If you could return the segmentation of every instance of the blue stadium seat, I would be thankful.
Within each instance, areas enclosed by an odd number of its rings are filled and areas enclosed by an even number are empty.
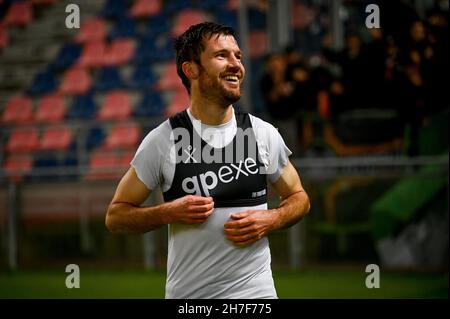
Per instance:
[[[54,70],[63,70],[67,68],[73,64],[79,57],[81,53],[82,49],[80,45],[75,43],[68,43],[61,47],[61,48],[55,60],[50,64],[50,68]]]
[[[146,25],[145,32],[147,35],[156,36],[169,32],[171,29],[171,24],[168,22],[170,21],[169,16],[163,13],[151,17],[148,19],[148,23]]]
[[[100,146],[103,142],[105,138],[105,134],[103,130],[100,126],[96,127],[91,128],[87,136],[86,141],[86,147],[88,150],[92,150]]]
[[[89,119],[94,117],[95,113],[95,107],[92,95],[90,94],[86,94],[84,95],[76,96],[67,114],[67,118],[72,119]]]
[[[122,88],[125,86],[124,85],[119,69],[114,67],[108,67],[101,69],[97,79],[94,84],[94,88],[97,90],[102,91],[107,91],[109,90]]]
[[[208,11],[219,10],[223,10],[225,7],[227,3],[227,0],[210,0],[206,1],[199,1],[198,8],[202,10]]]
[[[116,24],[112,29],[109,35],[109,38],[112,39],[127,37],[135,37],[137,36],[136,27],[136,22],[132,19],[131,19],[127,17],[126,18],[122,18],[118,20]]]
[[[237,30],[238,23],[238,19],[237,15],[235,11],[225,10],[218,10],[215,15],[218,23],[233,27],[233,28]]]
[[[128,12],[128,5],[126,0],[107,0],[101,12],[101,15],[107,18],[116,19],[118,19],[122,17],[126,17],[126,16]]]
[[[146,93],[143,97],[141,101],[137,106],[133,114],[138,117],[145,117],[158,116],[162,115],[165,108],[165,105],[161,97],[161,95],[156,92],[149,92],[151,93]]]
[[[131,77],[128,87],[135,89],[142,89],[142,90],[151,88],[156,82],[156,80],[155,76],[147,64],[142,64],[144,65],[137,65],[134,72]]]
[[[56,79],[54,75],[51,71],[46,71],[48,70],[37,73],[33,80],[32,84],[28,90],[27,91],[28,94],[32,96],[48,93],[55,90],[57,83]]]
[[[148,38],[143,38],[139,41],[137,49],[135,51],[135,56],[133,57],[133,61],[138,64],[142,63],[146,63],[147,64],[152,62],[154,61],[150,61],[151,57],[153,51],[157,50],[157,48],[155,44],[156,40],[156,37],[153,37],[147,34]]]
[[[165,6],[163,7],[163,11],[168,14],[179,12],[186,9],[190,9],[194,6],[193,5],[190,0],[173,0],[165,3]]]

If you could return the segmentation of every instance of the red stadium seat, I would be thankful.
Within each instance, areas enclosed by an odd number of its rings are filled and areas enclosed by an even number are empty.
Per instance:
[[[156,89],[161,90],[167,90],[184,88],[180,78],[179,78],[177,73],[176,64],[174,63],[168,63],[164,72],[159,80],[156,85]]]
[[[18,128],[13,131],[10,136],[7,142],[6,147],[6,151],[13,153],[20,153],[31,152],[37,149],[39,142],[38,137],[38,133],[36,128],[32,127],[33,128]]]
[[[8,176],[13,180],[18,182],[18,181],[22,180],[23,176],[31,170],[33,163],[33,161],[30,155],[23,154],[21,155],[14,155],[7,157],[4,163],[3,167],[7,176]]]
[[[161,12],[162,7],[161,4],[161,0],[136,0],[132,6],[129,16],[136,18],[147,17],[155,15]]]
[[[129,118],[132,112],[132,108],[130,98],[127,92],[118,90],[109,92],[106,96],[103,104],[97,117],[102,120],[110,120],[112,119],[121,120]]]
[[[23,124],[32,122],[32,103],[30,98],[21,96],[14,96],[9,99],[2,117],[2,123],[18,123]]]
[[[81,54],[76,65],[82,67],[99,67],[103,65],[107,50],[107,44],[102,40],[97,41],[93,41],[85,43]]]
[[[91,78],[89,74],[85,68],[74,67],[68,70],[67,70],[65,74],[62,82],[60,86],[60,91],[65,94],[83,94],[87,92],[91,87],[92,83]]]
[[[100,41],[105,39],[107,33],[105,21],[100,18],[95,17],[87,20],[83,23],[78,34],[77,34],[75,38],[75,42],[80,43],[85,42]]]
[[[132,159],[134,155],[134,151],[128,151],[122,154],[114,152],[114,153],[98,150],[91,155],[89,163],[89,170],[84,179],[91,180],[119,179],[126,171],[129,167]]]
[[[166,110],[165,115],[169,117],[181,111],[182,111],[188,107],[190,102],[188,93],[187,92],[184,88],[180,89],[177,89],[174,93],[174,97],[168,108]]]
[[[39,145],[39,150],[66,150],[70,147],[73,137],[72,133],[69,127],[63,125],[59,126],[54,126],[46,128],[43,133]]]
[[[120,38],[113,41],[106,51],[106,54],[103,60],[103,65],[108,66],[117,66],[125,64],[134,56],[135,50],[135,42],[131,39]]]
[[[105,149],[127,149],[134,148],[138,144],[140,137],[141,131],[140,126],[136,123],[131,122],[129,123],[120,123],[115,125],[111,130],[109,134],[106,138],[104,146]]]
[[[27,1],[22,2],[13,2],[10,6],[4,18],[4,24],[7,26],[13,25],[16,26],[24,26],[28,24],[32,20],[33,16],[33,12],[32,3]]]
[[[58,122],[62,120],[65,116],[66,108],[63,96],[56,94],[50,94],[41,98],[36,111],[35,116],[35,120],[38,122]]]
[[[186,29],[192,25],[206,21],[202,11],[188,9],[183,11],[179,14],[177,18],[174,26],[172,30],[172,36],[177,37],[183,33]]]
[[[122,173],[118,171],[119,163],[119,156],[113,153],[105,153],[101,151],[97,151],[92,154],[90,158],[89,165],[89,170],[84,179],[91,180],[114,179],[119,178]]]
[[[249,46],[250,56],[254,58],[256,58],[264,56],[268,51],[268,36],[266,31],[251,31],[249,37]]]

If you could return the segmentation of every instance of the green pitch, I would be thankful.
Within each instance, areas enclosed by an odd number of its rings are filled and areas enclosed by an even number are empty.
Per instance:
[[[275,283],[280,298],[423,298],[448,298],[448,274],[383,272],[380,278],[380,288],[367,289],[365,285],[366,272],[362,271],[348,270],[315,270],[311,269],[296,272],[284,271],[274,272]],[[67,289],[65,285],[66,274],[63,269],[61,272],[51,271],[20,271],[13,273],[0,272],[0,298],[164,298],[164,291],[165,271],[121,271],[81,270],[80,283],[80,288]]]

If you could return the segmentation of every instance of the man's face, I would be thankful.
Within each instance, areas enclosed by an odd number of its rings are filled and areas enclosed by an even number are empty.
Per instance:
[[[241,98],[241,91],[240,87],[244,78],[245,70],[241,62],[242,54],[234,37],[229,35],[213,35],[210,39],[204,40],[205,48],[200,57],[199,88],[201,94],[215,100],[220,105],[227,107]]]

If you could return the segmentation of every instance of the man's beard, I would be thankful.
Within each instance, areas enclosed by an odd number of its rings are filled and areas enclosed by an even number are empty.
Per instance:
[[[204,69],[201,70],[199,85],[200,92],[204,95],[215,101],[219,106],[226,108],[231,104],[237,102],[241,97],[241,93],[240,88],[235,90],[228,90],[218,81],[214,78],[210,77]]]

